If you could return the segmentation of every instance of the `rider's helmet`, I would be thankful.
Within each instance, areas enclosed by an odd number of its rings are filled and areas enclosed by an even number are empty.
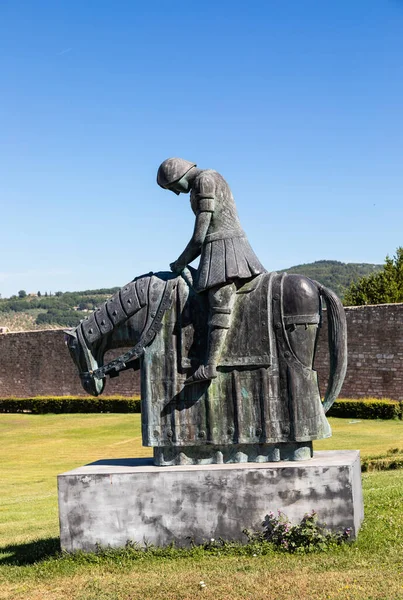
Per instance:
[[[196,166],[196,164],[181,158],[169,158],[160,165],[157,175],[157,182],[162,188],[167,189],[182,178],[189,170]]]

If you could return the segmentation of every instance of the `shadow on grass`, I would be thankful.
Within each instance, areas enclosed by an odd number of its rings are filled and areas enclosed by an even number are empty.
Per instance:
[[[36,562],[55,556],[60,552],[60,538],[46,538],[26,543],[9,545],[0,547],[0,565],[31,565]]]

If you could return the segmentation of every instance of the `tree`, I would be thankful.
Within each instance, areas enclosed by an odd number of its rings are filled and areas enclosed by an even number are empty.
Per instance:
[[[37,293],[38,298],[39,297],[41,297],[41,293],[39,290]]]
[[[395,256],[391,258],[387,256],[382,270],[376,273],[361,278],[356,283],[352,283],[345,293],[343,301],[344,305],[351,306],[403,302],[403,247],[397,248]]]
[[[20,290],[18,293],[18,297],[20,298],[24,298],[28,295],[27,294],[25,290]]]

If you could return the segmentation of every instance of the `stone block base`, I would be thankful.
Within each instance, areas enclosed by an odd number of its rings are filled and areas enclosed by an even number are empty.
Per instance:
[[[185,547],[192,538],[198,544],[211,538],[246,541],[242,529],[262,531],[262,521],[269,512],[280,510],[293,522],[297,522],[308,512],[315,509],[321,522],[325,522],[328,528],[337,531],[350,526],[356,536],[363,518],[363,506],[359,451],[324,451],[316,452],[310,461],[222,464],[160,467],[152,465],[153,459],[115,459],[99,461],[60,475],[58,479],[61,545],[64,550],[94,550],[97,544],[114,547],[124,546],[128,540],[162,546],[174,542]]]

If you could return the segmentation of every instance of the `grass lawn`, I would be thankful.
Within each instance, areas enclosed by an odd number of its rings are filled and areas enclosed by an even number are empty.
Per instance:
[[[211,556],[201,551],[175,559],[143,556],[136,560],[126,554],[99,557],[95,555],[52,558],[57,547],[58,527],[56,484],[56,474],[98,459],[150,455],[150,450],[141,447],[140,414],[51,415],[8,415],[0,414],[1,457],[0,502],[0,599],[18,599],[131,600],[147,598],[158,600],[205,598],[212,599],[295,599],[300,598],[359,599],[403,599],[403,470],[363,474],[366,519],[356,544],[326,553],[298,556],[274,553],[263,556]],[[334,437],[314,444],[316,449],[360,449],[364,457],[382,454],[393,448],[403,448],[403,421],[359,421],[344,419],[330,419]],[[202,590],[199,586],[201,579],[207,584]]]

